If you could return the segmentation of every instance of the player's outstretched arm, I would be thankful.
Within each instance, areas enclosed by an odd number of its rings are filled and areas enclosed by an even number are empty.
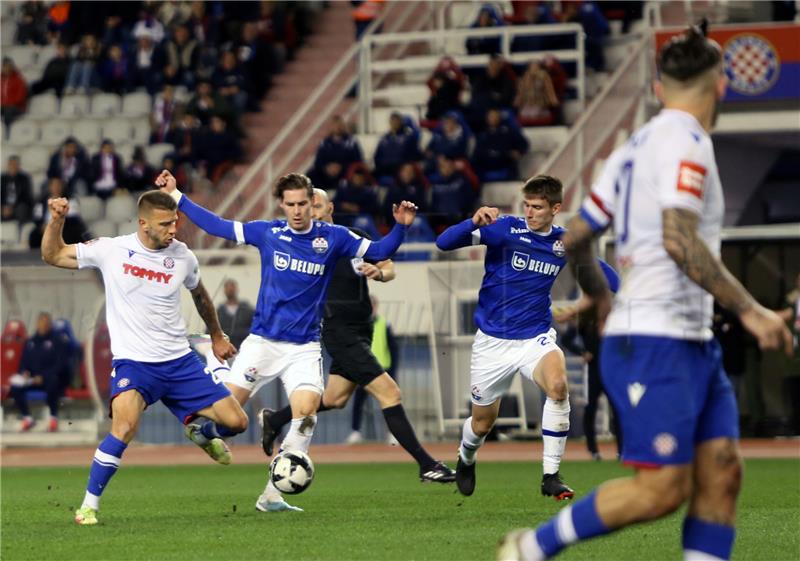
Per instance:
[[[440,250],[452,250],[472,245],[472,233],[475,229],[492,224],[496,221],[499,215],[499,209],[492,207],[481,207],[475,213],[472,218],[465,220],[446,229],[437,239],[435,243]]]
[[[566,249],[568,261],[574,276],[583,291],[597,309],[598,322],[601,328],[611,308],[611,293],[606,273],[604,272],[594,251],[593,243],[595,238],[601,234],[601,230],[595,231],[585,218],[579,214],[573,217],[568,224],[562,240]]]
[[[69,204],[67,198],[56,198],[48,201],[51,218],[45,229],[41,244],[42,259],[47,263],[54,266],[70,269],[78,269],[77,252],[75,245],[65,244],[62,233],[65,219],[69,210]]]
[[[210,297],[201,280],[196,287],[191,292],[196,309],[203,320],[207,328],[212,340],[212,350],[217,359],[223,362],[227,359],[233,357],[236,353],[236,349],[222,330],[217,314]]]
[[[381,282],[390,282],[396,278],[396,274],[394,264],[392,260],[385,260],[374,265],[366,262],[362,264],[360,270],[367,278]]]
[[[383,261],[393,256],[402,243],[404,238],[407,227],[412,224],[416,215],[417,209],[416,205],[407,201],[403,201],[398,205],[393,205],[393,215],[396,221],[395,225],[389,233],[382,240],[370,243],[363,257],[374,261]]]
[[[761,349],[783,349],[790,357],[792,353],[792,341],[791,334],[781,318],[774,312],[758,304],[742,285],[712,253],[697,231],[700,215],[687,209],[677,208],[667,208],[662,211],[662,225],[663,246],[669,255],[687,277],[714,296],[720,305],[738,314],[745,328],[757,338]]]
[[[209,234],[233,241],[237,241],[236,232],[236,224],[242,225],[233,221],[224,219],[192,201],[178,190],[176,180],[169,171],[163,170],[160,175],[156,178],[155,183],[163,191],[171,195],[178,205],[179,210],[183,212],[192,222]]]

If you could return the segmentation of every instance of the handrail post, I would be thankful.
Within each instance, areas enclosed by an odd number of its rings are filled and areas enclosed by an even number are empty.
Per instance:
[[[578,93],[581,111],[585,110],[586,106],[586,94],[585,75],[586,71],[585,64],[585,34],[581,31],[577,31],[576,34],[579,57],[577,62],[578,76]]]

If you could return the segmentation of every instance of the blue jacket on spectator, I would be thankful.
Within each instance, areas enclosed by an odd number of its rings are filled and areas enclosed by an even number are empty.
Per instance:
[[[474,29],[479,28],[500,27],[505,25],[502,15],[493,4],[483,4],[476,20],[470,27]],[[466,43],[467,50],[469,54],[493,54],[501,52],[501,36],[495,37],[488,37],[468,39]]]
[[[363,161],[362,151],[357,139],[352,135],[346,134],[344,135],[327,135],[321,142],[317,150],[314,162],[314,168],[319,171],[323,170],[326,165],[331,162],[337,162],[346,170],[351,164]]]
[[[435,222],[439,224],[443,223],[452,224],[461,220],[473,210],[475,198],[475,194],[471,184],[463,173],[455,169],[453,160],[445,158],[439,158],[439,170],[429,176],[429,181],[431,185],[432,195],[431,213],[436,216]]]
[[[445,114],[440,124],[433,132],[433,136],[426,149],[430,156],[435,157],[439,155],[444,155],[450,158],[455,159],[468,158],[469,142],[472,132],[461,114],[454,111]]]
[[[420,160],[419,142],[420,132],[414,120],[407,116],[393,113],[392,119],[395,123],[399,122],[397,129],[391,130],[381,137],[374,155],[375,175],[382,180],[386,177],[393,178],[402,164]]]
[[[47,334],[41,335],[37,332],[30,336],[25,344],[20,361],[19,368],[20,373],[28,372],[33,376],[43,376],[43,386],[49,387],[54,386],[65,387],[70,380],[65,379],[70,371],[70,359],[72,355],[69,342],[64,339],[61,334],[52,329]]]

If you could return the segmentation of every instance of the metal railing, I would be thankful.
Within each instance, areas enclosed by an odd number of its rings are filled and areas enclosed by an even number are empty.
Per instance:
[[[384,25],[392,30],[401,29],[420,6],[429,6],[429,2],[418,1],[414,2],[391,3],[366,30],[360,43],[354,43],[326,75],[319,85],[283,127],[279,133],[249,167],[246,172],[215,209],[216,214],[238,220],[242,220],[258,216],[269,216],[273,209],[271,190],[274,178],[285,172],[298,154],[320,130],[349,92],[355,87],[358,80],[358,60],[366,40]],[[311,125],[300,129],[299,125],[312,115],[316,116]],[[292,147],[278,160],[274,159],[290,141]],[[216,238],[209,247],[221,247],[225,241]],[[320,105],[320,100],[327,97],[335,101]],[[259,183],[254,191],[251,187],[255,181]]]
[[[383,77],[397,72],[408,71],[432,71],[443,56],[450,56],[461,66],[485,66],[489,59],[488,55],[455,54],[448,47],[455,42],[463,45],[468,39],[500,38],[500,54],[512,63],[523,64],[550,54],[562,62],[574,62],[577,70],[575,79],[571,83],[576,91],[578,101],[582,110],[586,98],[584,52],[584,35],[582,27],[577,24],[553,24],[551,25],[507,26],[487,28],[439,30],[407,33],[385,33],[368,37],[361,42],[368,47],[362,50],[359,72],[360,77],[359,90],[360,99],[359,128],[360,132],[371,132],[373,98],[375,91],[373,84]],[[512,52],[512,43],[515,37],[543,37],[556,36],[574,36],[575,48],[567,49]],[[397,57],[379,61],[373,54],[373,47],[392,45],[421,46],[426,54],[409,57]]]
[[[570,210],[572,202],[581,200],[591,179],[592,166],[598,156],[607,155],[611,148],[618,129],[628,121],[633,122],[635,111],[642,108],[648,91],[651,72],[650,57],[650,34],[636,41],[626,61],[619,66],[606,83],[600,93],[571,128],[569,138],[555,151],[548,158],[537,172],[560,178],[564,187],[565,210]]]

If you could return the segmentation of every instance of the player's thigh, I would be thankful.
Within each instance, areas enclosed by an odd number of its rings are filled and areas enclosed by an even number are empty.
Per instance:
[[[300,386],[292,392],[289,398],[289,402],[291,409],[293,419],[305,417],[309,417],[315,415],[320,405],[322,394],[314,389],[304,389],[308,386]]]
[[[470,381],[471,399],[473,406],[486,407],[498,402],[508,390],[518,369],[519,358],[521,353],[519,342],[492,337],[478,330],[473,343],[470,367]]]
[[[604,386],[617,414],[624,438],[622,454],[624,463],[642,467],[691,464],[694,456],[695,435],[698,419],[696,358],[694,343],[667,338],[643,336],[607,336],[602,345],[600,370]]]
[[[204,364],[193,351],[180,358],[157,366],[163,372],[168,372],[169,381],[167,390],[161,398],[162,403],[184,424],[221,401],[231,404],[235,402],[230,392],[220,379]],[[233,415],[236,410],[231,408],[232,416],[226,416],[224,422],[221,418],[215,419],[232,429],[239,427],[243,421],[246,425],[246,416]]]
[[[338,325],[333,328],[329,327],[324,333],[323,340],[326,349],[332,358],[330,372],[341,376],[360,386],[365,387],[386,371],[371,351],[372,325],[356,325]]]
[[[355,383],[340,375],[331,373],[325,386],[323,397],[323,401],[328,407],[340,408],[344,407],[351,396],[357,387]]]
[[[561,393],[566,391],[565,382],[566,378],[565,361],[563,353],[556,343],[556,333],[553,328],[548,331],[522,342],[522,355],[520,359],[519,369],[523,376],[533,381],[549,394],[557,390]]]
[[[279,375],[291,404],[302,398],[292,399],[295,393],[301,391],[305,394],[317,394],[316,398],[317,404],[324,390],[323,368],[320,342],[310,342],[303,344],[291,344],[287,343],[281,344],[283,354],[287,357],[285,362],[286,366],[281,371]],[[303,403],[308,402],[310,398],[306,396],[301,399]],[[293,404],[293,413],[295,408]]]
[[[369,383],[365,388],[368,393],[377,399],[382,409],[394,406],[401,403],[401,391],[394,379],[390,377],[388,373],[384,372]]]
[[[248,418],[237,399],[231,394],[226,397],[218,400],[211,405],[198,411],[196,415],[208,418],[215,422],[237,431],[242,432],[248,428]]]
[[[250,396],[263,386],[278,376],[281,369],[288,357],[283,353],[279,343],[250,333],[243,342],[229,373],[224,381],[229,388],[233,386],[243,389]],[[245,403],[248,399],[240,399],[244,392],[236,391],[235,395],[240,403]]]

